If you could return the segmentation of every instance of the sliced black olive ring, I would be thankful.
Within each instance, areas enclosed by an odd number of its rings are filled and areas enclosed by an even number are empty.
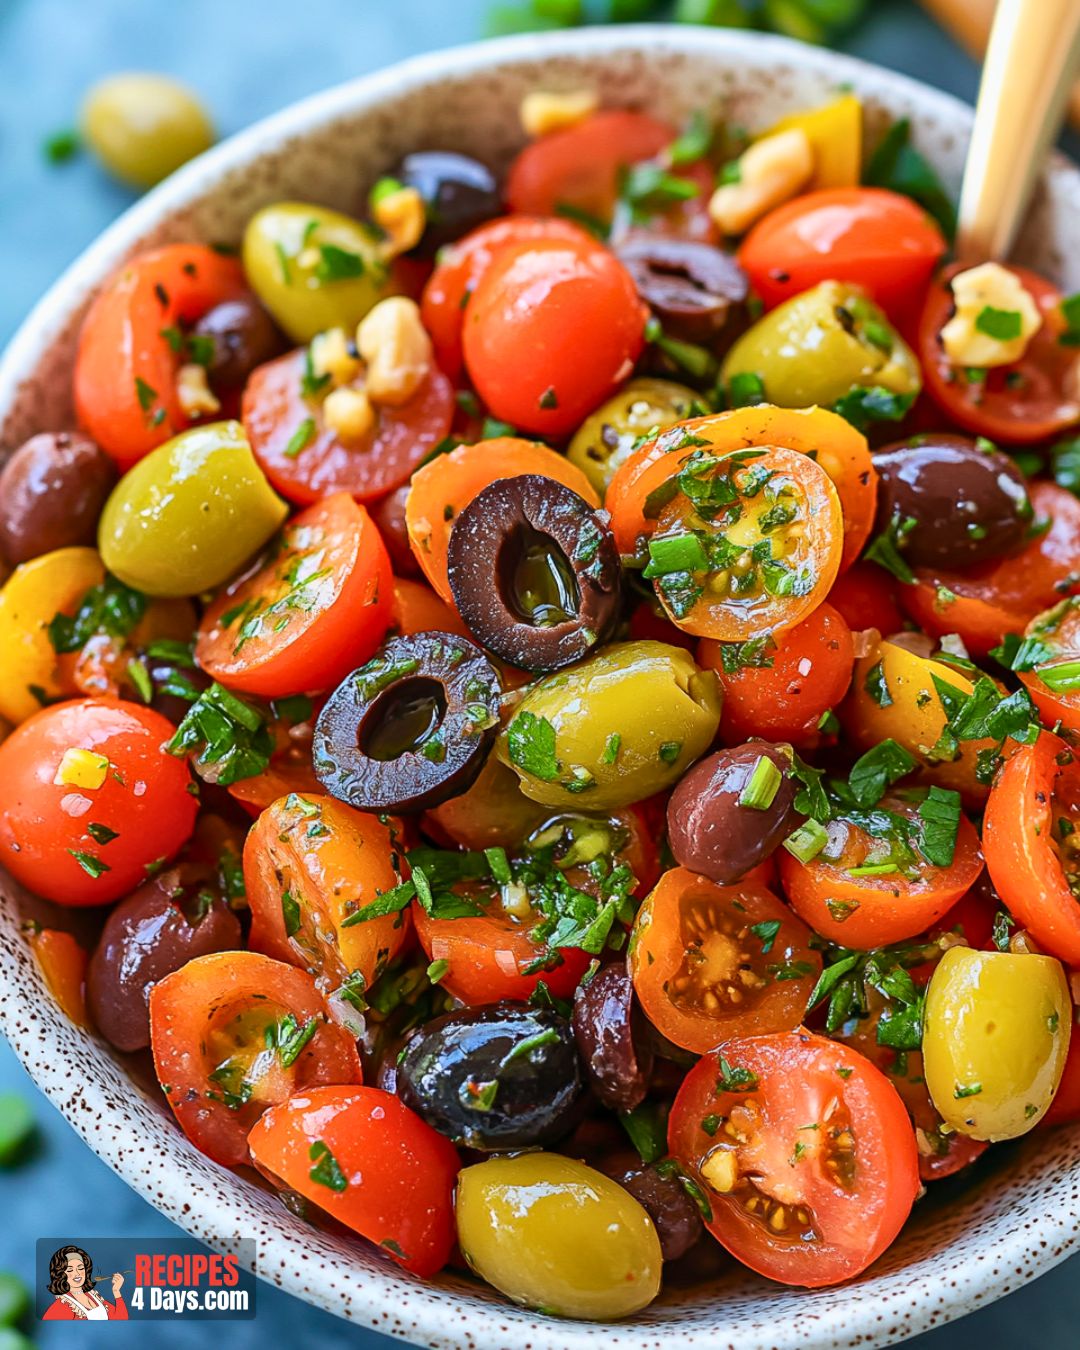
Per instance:
[[[591,648],[610,636],[618,616],[620,565],[618,550],[604,513],[593,510],[585,500],[563,485],[540,475],[524,475],[491,483],[466,506],[453,527],[448,546],[448,576],[458,611],[475,638],[494,655],[525,669],[551,671],[581,660]]]
[[[371,661],[348,676],[330,696],[317,721],[313,744],[314,766],[320,782],[332,795],[363,811],[420,811],[466,791],[478,775],[497,735],[501,684],[499,675],[484,653],[466,639],[449,633],[429,632],[390,640]]]

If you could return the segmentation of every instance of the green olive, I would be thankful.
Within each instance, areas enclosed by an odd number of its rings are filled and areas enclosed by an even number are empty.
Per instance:
[[[145,455],[119,482],[106,503],[99,525],[99,549],[106,568],[126,584],[154,596],[178,597],[198,594],[224,583],[267,542],[288,515],[287,505],[274,493],[253,456],[241,424],[230,420],[188,430]]]
[[[513,1301],[549,1314],[593,1320],[609,1320],[631,1315],[651,1303],[660,1289],[662,1261],[660,1243],[651,1218],[639,1202],[615,1182],[579,1161],[558,1154],[537,1152],[493,1159],[465,1168],[458,1177],[456,1207],[459,1246],[472,1270]]]
[[[944,954],[934,971],[927,990],[923,1039],[924,1075],[934,1105],[945,1122],[959,1132],[981,1140],[996,1141],[1021,1136],[1036,1125],[1048,1109],[1061,1080],[1070,1039],[1071,1000],[1067,981],[1060,961],[1047,956],[952,947]]]
[[[656,641],[614,643],[577,665],[544,678],[528,691],[498,743],[499,758],[516,768],[524,795],[543,804],[591,811],[628,805],[672,786],[711,743],[718,728],[722,696],[714,672],[700,670],[686,650]]]
[[[616,470],[628,457],[638,439],[655,427],[662,430],[691,416],[697,394],[691,388],[669,381],[650,378],[640,378],[632,380],[587,418],[575,434],[567,450],[567,458],[584,472],[596,490],[603,496]]]
[[[881,311],[858,286],[829,280],[788,300],[759,320],[731,347],[721,371],[725,385],[736,375],[756,375],[763,383],[765,400],[778,406],[795,408],[819,404],[829,408],[857,387],[881,387],[894,394],[915,396],[921,387],[920,369],[915,356]]]
[[[80,115],[83,139],[111,174],[139,188],[151,187],[213,144],[215,137],[213,125],[196,96],[182,84],[163,75],[148,73],[121,73],[102,80],[88,92]]]
[[[263,208],[249,220],[243,239],[243,263],[249,282],[266,309],[293,340],[307,343],[318,333],[338,326],[350,333],[373,306],[387,294],[388,271],[379,253],[377,232],[354,218],[321,206],[298,202],[280,202]]]

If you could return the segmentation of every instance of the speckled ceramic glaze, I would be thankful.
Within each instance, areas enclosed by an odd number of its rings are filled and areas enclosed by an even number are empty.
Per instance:
[[[945,1183],[920,1205],[902,1237],[863,1279],[840,1288],[811,1293],[770,1286],[738,1269],[712,1286],[670,1291],[634,1321],[601,1326],[539,1318],[462,1278],[416,1281],[359,1244],[320,1233],[294,1217],[253,1181],[232,1175],[205,1159],[177,1131],[158,1094],[142,1088],[122,1058],[68,1023],[52,1002],[18,930],[23,917],[47,909],[5,882],[0,900],[0,1024],[35,1080],[96,1152],[163,1213],[209,1244],[223,1247],[239,1236],[258,1239],[258,1274],[295,1294],[356,1323],[432,1347],[475,1347],[480,1350],[568,1350],[572,1347],[700,1347],[756,1350],[887,1345],[990,1302],[1047,1270],[1080,1245],[1080,1128],[1041,1134],[1019,1146],[1000,1149],[964,1184]],[[700,29],[639,27],[513,39],[424,57],[310,99],[251,129],[195,162],[134,207],[65,274],[29,318],[0,362],[0,446],[11,448],[33,432],[70,424],[70,371],[78,323],[97,286],[124,259],[149,245],[179,240],[236,241],[249,214],[278,197],[299,197],[356,211],[369,184],[405,151],[428,146],[462,149],[501,167],[519,145],[517,104],[531,88],[593,85],[607,104],[645,107],[679,123],[695,107],[759,128],[788,112],[824,101],[840,84],[850,84],[866,105],[870,133],[897,115],[912,118],[918,144],[955,188],[970,123],[970,110],[941,93],[856,61],[771,38]],[[1080,250],[1066,248],[1080,214],[1080,173],[1057,159],[1042,180],[1018,254],[1071,291],[1080,290]],[[62,926],[72,918],[51,912],[47,920]]]

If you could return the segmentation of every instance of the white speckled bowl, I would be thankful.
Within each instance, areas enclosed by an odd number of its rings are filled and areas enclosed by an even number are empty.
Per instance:
[[[1015,1148],[1000,1149],[969,1182],[923,1201],[900,1241],[859,1282],[815,1293],[786,1290],[737,1271],[712,1286],[670,1291],[636,1320],[603,1326],[535,1318],[464,1278],[422,1284],[347,1241],[312,1230],[254,1184],[224,1172],[193,1149],[175,1128],[161,1101],[135,1084],[123,1059],[68,1023],[53,1004],[19,933],[20,916],[44,909],[7,883],[0,901],[0,1025],[38,1084],[101,1157],[162,1212],[213,1246],[241,1236],[258,1238],[258,1274],[310,1302],[368,1327],[433,1347],[544,1350],[596,1347],[689,1347],[792,1350],[889,1344],[993,1301],[1046,1270],[1080,1246],[1080,1128],[1042,1134]],[[10,448],[35,431],[70,424],[69,378],[75,335],[89,297],[119,262],[148,245],[183,239],[236,240],[251,211],[281,196],[301,197],[355,210],[362,189],[406,150],[431,146],[459,148],[503,165],[519,143],[517,109],[522,93],[536,86],[595,84],[605,103],[647,107],[677,121],[702,106],[756,128],[781,114],[823,101],[840,83],[851,84],[866,104],[870,129],[900,115],[911,117],[919,144],[955,188],[970,124],[970,111],[952,98],[876,67],[778,39],[698,28],[631,27],[525,37],[426,56],[314,97],[258,125],[190,165],[124,215],[60,279],[22,327],[0,363],[0,444]],[[1080,214],[1080,172],[1058,158],[1047,170],[1018,253],[1072,291],[1080,289],[1080,252],[1067,250]]]

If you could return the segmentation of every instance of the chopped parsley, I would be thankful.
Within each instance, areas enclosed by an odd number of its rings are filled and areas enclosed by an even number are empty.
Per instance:
[[[725,1058],[721,1056],[719,1060],[719,1072],[716,1085],[716,1092],[747,1092],[754,1091],[758,1086],[758,1076],[743,1066],[733,1065]]]
[[[1011,341],[1021,337],[1023,329],[1022,315],[1019,311],[1005,310],[987,305],[982,308],[975,318],[974,325],[976,330],[998,341]]]
[[[197,773],[206,781],[225,786],[261,773],[266,769],[274,749],[274,740],[262,711],[215,682],[194,701],[173,736],[164,747],[168,753],[178,756],[193,754],[193,765]]]
[[[66,852],[72,856],[82,869],[93,879],[98,879],[104,874],[111,870],[109,865],[92,853],[85,851],[68,848]]]
[[[833,411],[841,416],[859,431],[865,431],[871,423],[886,421],[893,422],[901,421],[908,413],[915,399],[915,393],[897,393],[880,386],[855,386],[833,405]]]
[[[913,517],[902,517],[895,512],[885,529],[873,539],[864,552],[864,558],[881,566],[905,585],[915,582],[915,576],[901,551],[905,539],[915,527],[917,523]]]
[[[315,1165],[309,1170],[309,1179],[339,1194],[348,1188],[348,1182],[339,1164],[327,1145],[321,1140],[316,1140],[311,1144],[308,1155]]]
[[[316,434],[316,424],[314,418],[308,417],[301,421],[291,436],[282,453],[287,459],[296,459],[304,448],[312,442]]]
[[[326,243],[318,246],[319,259],[314,268],[314,275],[319,282],[326,283],[357,278],[365,273],[365,263],[362,255],[333,244]]]
[[[507,746],[510,759],[517,768],[543,781],[556,781],[559,777],[561,765],[556,755],[556,738],[554,725],[545,718],[523,710],[514,717],[507,730]]]
[[[148,602],[145,595],[125,585],[109,573],[104,580],[87,591],[73,616],[57,612],[48,624],[47,633],[54,650],[60,655],[81,650],[91,638],[99,633],[125,640],[144,617]]]

